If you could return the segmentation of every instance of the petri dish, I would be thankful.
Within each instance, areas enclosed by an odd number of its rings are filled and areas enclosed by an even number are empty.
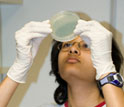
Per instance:
[[[53,16],[50,20],[51,27],[53,31],[51,34],[54,40],[55,39],[57,41],[63,42],[73,40],[76,36],[73,32],[75,28],[75,26],[76,26],[79,19],[79,17],[76,13],[69,11],[62,11]]]

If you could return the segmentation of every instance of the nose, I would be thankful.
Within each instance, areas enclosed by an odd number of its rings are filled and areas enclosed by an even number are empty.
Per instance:
[[[70,54],[80,55],[80,49],[79,51],[78,47],[74,46],[72,46],[69,51],[69,55]]]

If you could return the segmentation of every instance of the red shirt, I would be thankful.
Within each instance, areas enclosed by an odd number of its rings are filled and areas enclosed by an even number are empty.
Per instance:
[[[105,101],[95,106],[96,107],[103,107],[101,106],[105,105]],[[68,107],[68,102],[67,102],[63,105],[65,105],[65,107]]]

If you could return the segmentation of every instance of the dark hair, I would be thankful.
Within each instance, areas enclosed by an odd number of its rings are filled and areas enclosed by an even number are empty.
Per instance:
[[[57,104],[63,104],[67,101],[68,97],[67,94],[68,96],[67,91],[67,85],[66,81],[65,81],[60,77],[58,67],[58,55],[60,51],[57,46],[59,45],[57,44],[63,44],[60,42],[54,41],[51,54],[51,70],[50,74],[54,74],[56,78],[56,82],[57,81],[59,85],[57,89],[55,90],[54,94],[54,98]],[[115,66],[117,72],[120,72],[121,66],[123,62],[123,57],[119,48],[115,40],[113,38],[112,41],[112,59]],[[102,92],[100,91],[101,96],[103,96]]]

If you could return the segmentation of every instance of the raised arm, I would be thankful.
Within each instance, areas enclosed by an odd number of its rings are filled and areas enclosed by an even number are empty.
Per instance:
[[[102,80],[104,76],[105,78],[108,74],[113,73],[112,75],[116,74],[117,72],[113,63],[111,54],[112,50],[112,33],[105,28],[98,22],[93,20],[94,21],[89,21],[79,20],[75,30],[74,31],[75,34],[79,35],[83,38],[88,38],[91,42],[91,48],[90,46],[91,52],[91,57],[93,64],[94,68],[96,68],[96,80],[101,81],[101,78]],[[124,93],[122,89],[123,88],[118,87],[118,84],[115,83],[114,85],[108,82],[103,86],[101,86],[101,87],[104,97],[107,107],[124,107]],[[110,80],[111,81],[114,79]]]
[[[102,92],[103,92],[107,107],[124,107],[124,90],[123,92],[122,88],[115,86],[111,84],[105,84],[102,88]],[[103,78],[107,75],[106,74],[101,77],[102,78]]]
[[[8,77],[6,77],[2,82],[0,85],[0,107],[7,107],[7,105],[9,102],[12,96],[19,84],[20,83],[18,83],[14,81]]]
[[[11,98],[19,84],[20,83],[24,83],[26,82],[27,74],[33,62],[34,57],[35,57],[38,50],[39,46],[41,42],[48,34],[52,32],[51,28],[50,27],[49,20],[41,22],[31,22],[25,25],[21,30],[17,31],[15,35],[16,45],[16,58],[14,63],[10,68],[7,74],[7,76],[2,82],[0,85],[0,107],[6,107]]]

